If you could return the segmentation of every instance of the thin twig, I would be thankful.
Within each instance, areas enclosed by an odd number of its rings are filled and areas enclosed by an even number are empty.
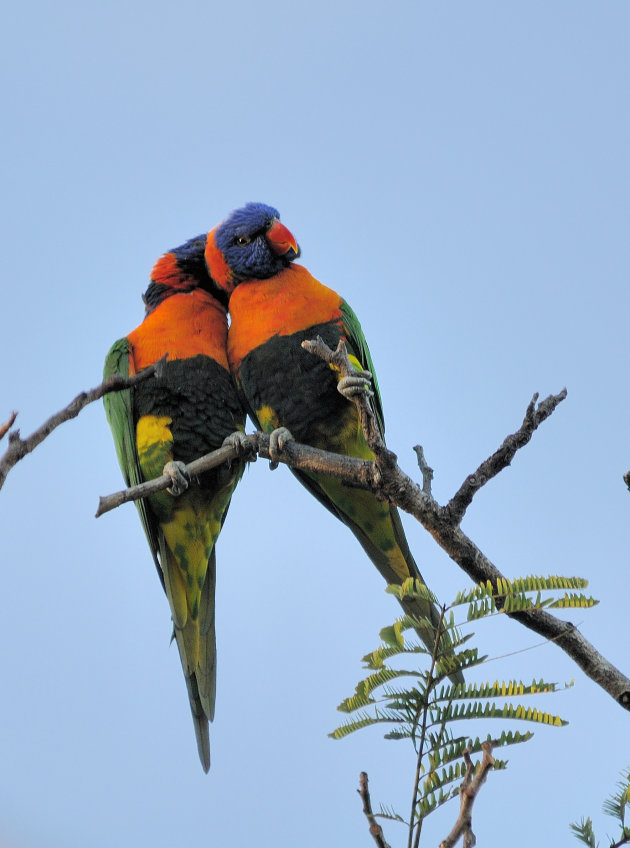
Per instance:
[[[477,843],[472,828],[472,814],[473,806],[481,787],[485,781],[489,770],[494,766],[494,760],[492,753],[492,743],[487,741],[482,744],[483,758],[476,772],[470,755],[470,751],[466,749],[463,753],[466,769],[464,779],[460,787],[460,812],[453,828],[449,834],[440,844],[439,848],[452,848],[462,836],[464,848],[472,848]]]
[[[376,844],[380,848],[390,848],[389,844],[385,840],[382,828],[377,822],[372,811],[371,802],[368,786],[368,776],[366,772],[360,772],[360,786],[357,791],[361,798],[363,803],[363,811],[369,823],[369,831],[373,838]]]
[[[507,436],[500,448],[481,464],[475,472],[468,476],[460,488],[451,499],[445,508],[449,512],[453,522],[459,524],[478,490],[510,464],[518,450],[526,445],[539,425],[551,415],[559,403],[566,399],[567,393],[566,387],[559,394],[550,396],[536,406],[539,393],[535,393],[527,408],[522,425],[516,433]]]
[[[9,418],[0,428],[0,440],[2,439],[13,425],[16,419],[17,415],[17,411],[12,411]]]
[[[432,497],[432,482],[434,475],[434,471],[426,462],[422,445],[415,445],[413,449],[417,456],[418,465],[423,478],[422,490],[425,495]]]
[[[9,445],[6,452],[0,459],[0,490],[3,485],[10,470],[22,459],[31,452],[61,424],[77,416],[83,408],[111,392],[129,388],[140,382],[160,373],[166,360],[166,356],[155,364],[132,376],[127,378],[117,375],[110,377],[95,388],[80,394],[65,407],[46,421],[26,439],[21,439],[18,429],[9,433]]]

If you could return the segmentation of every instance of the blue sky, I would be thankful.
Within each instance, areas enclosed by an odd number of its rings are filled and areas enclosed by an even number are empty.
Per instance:
[[[630,466],[627,376],[630,9],[624,2],[333,3],[215,4],[175,3],[14,4],[4,12],[2,58],[2,216],[3,266],[1,420],[15,407],[25,434],[82,390],[97,384],[109,344],[141,322],[143,293],[154,259],[252,199],[275,205],[303,248],[302,261],[319,279],[341,292],[360,316],[376,365],[386,412],[388,442],[407,471],[414,471],[413,445],[420,441],[435,472],[434,495],[445,502],[469,472],[518,426],[531,395],[568,389],[568,398],[506,471],[478,495],[463,527],[506,575],[561,573],[586,575],[601,606],[572,618],[609,659],[628,671],[625,632],[630,499],[620,477]],[[0,726],[0,844],[13,848],[195,844],[306,846],[371,844],[355,791],[360,770],[369,772],[374,800],[409,808],[412,753],[372,731],[338,743],[325,736],[342,718],[334,709],[360,679],[360,660],[399,611],[352,536],[301,489],[288,472],[254,464],[237,492],[218,546],[218,697],[209,776],[199,766],[179,662],[170,638],[168,610],[133,506],[94,521],[98,496],[120,488],[121,481],[102,406],[95,405],[56,433],[10,474],[2,496],[3,567]],[[549,844],[569,844],[568,822],[589,813],[601,824],[600,804],[629,760],[627,715],[551,645],[488,666],[484,677],[575,679],[575,688],[541,703],[572,722],[564,730],[539,729],[533,742],[509,752],[509,771],[491,775],[476,808],[475,827],[481,845],[510,828],[512,844],[529,845],[530,834],[513,835],[526,807]],[[428,584],[445,600],[469,583],[425,532],[408,519],[408,538]],[[478,643],[493,655],[536,645],[538,637],[502,620],[479,628]],[[427,822],[427,845],[443,839],[454,813]],[[393,847],[404,841],[393,824],[385,832]]]

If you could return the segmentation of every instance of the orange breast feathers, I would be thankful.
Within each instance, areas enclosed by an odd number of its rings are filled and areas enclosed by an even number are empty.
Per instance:
[[[294,264],[272,278],[265,280],[254,280],[240,283],[230,297],[230,309],[231,321],[228,339],[228,356],[233,367],[237,369],[247,353],[277,335],[290,335],[314,325],[340,319],[342,300],[338,294],[318,281],[302,266]]]
[[[227,336],[227,317],[225,308],[210,294],[200,289],[187,293],[175,294],[162,301],[128,337],[133,352],[133,361],[130,365],[130,371],[138,371],[152,364],[168,353],[168,359],[185,359],[201,354],[206,355],[228,369],[226,348]]]

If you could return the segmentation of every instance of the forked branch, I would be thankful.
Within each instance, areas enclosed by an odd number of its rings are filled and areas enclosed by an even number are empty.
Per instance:
[[[129,388],[160,373],[166,360],[166,356],[155,364],[128,378],[117,375],[110,377],[95,388],[80,394],[64,408],[52,416],[26,439],[22,439],[18,429],[8,433],[8,449],[0,459],[0,490],[3,485],[10,470],[22,459],[31,452],[61,424],[77,416],[86,406],[111,392]],[[7,430],[14,424],[17,413],[12,413],[11,417],[5,426]]]
[[[482,743],[483,757],[478,769],[475,770],[469,751],[464,751],[464,758],[466,766],[466,772],[459,790],[460,796],[460,810],[457,821],[449,834],[440,844],[439,848],[453,848],[461,837],[465,848],[471,848],[477,843],[472,828],[472,812],[474,803],[485,780],[489,771],[494,766],[494,759],[492,755],[492,745],[489,741]]]

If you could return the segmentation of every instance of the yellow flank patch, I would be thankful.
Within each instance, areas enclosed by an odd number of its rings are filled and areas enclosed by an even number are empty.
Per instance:
[[[265,405],[256,411],[256,415],[260,424],[260,426],[263,432],[269,433],[278,428],[278,420],[277,415],[270,406]]]
[[[164,466],[167,462],[172,460],[172,453],[173,437],[169,427],[173,420],[169,417],[162,416],[144,415],[138,421],[136,428],[136,440],[138,455],[141,467],[147,480],[161,475]]]
[[[172,422],[172,418],[165,416],[160,417],[149,415],[144,415],[138,420],[136,431],[137,447],[139,453],[145,453],[150,450],[158,443],[172,445],[173,439],[169,426]]]

